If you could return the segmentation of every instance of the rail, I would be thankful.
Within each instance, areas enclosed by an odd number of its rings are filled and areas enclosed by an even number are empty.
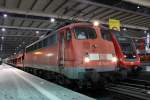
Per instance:
[[[129,79],[116,83],[111,83],[106,86],[106,90],[110,91],[111,92],[121,94],[125,96],[133,97],[140,100],[150,100],[150,81],[141,80],[137,79]]]

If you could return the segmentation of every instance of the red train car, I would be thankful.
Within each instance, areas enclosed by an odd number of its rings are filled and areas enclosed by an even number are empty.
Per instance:
[[[24,54],[23,53],[19,53],[15,55],[13,55],[7,59],[7,63],[12,65],[18,68],[22,69],[23,68]]]
[[[116,71],[117,62],[117,58],[115,53],[115,49],[113,44],[112,41],[105,40],[101,35],[101,31],[99,27],[96,27],[91,24],[87,23],[75,23],[63,27],[51,33],[47,36],[45,38],[41,39],[26,47],[24,58],[24,68],[29,69],[34,69],[38,70],[40,69],[45,71],[45,70],[65,77],[71,80],[77,80],[82,83],[86,81],[94,82],[96,81],[100,81],[102,75],[108,74]],[[51,74],[47,74],[45,73],[47,72],[40,72],[46,74],[46,75],[46,76],[50,77],[54,76]]]
[[[140,59],[136,51],[135,45],[134,44],[132,40],[133,39],[131,39],[127,37],[125,37],[125,33],[124,32],[120,32],[115,30],[103,30],[105,34],[106,33],[111,33],[107,35],[109,36],[106,36],[107,38],[112,39],[112,40],[114,44],[116,53],[118,60],[118,68],[121,69],[132,70],[130,69],[135,70],[140,68]]]

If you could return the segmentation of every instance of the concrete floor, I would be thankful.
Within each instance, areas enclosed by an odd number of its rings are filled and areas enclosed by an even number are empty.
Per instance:
[[[27,73],[15,68],[5,64],[1,64],[3,65],[0,65],[0,100],[96,100],[91,98],[70,90],[57,85],[50,82],[46,81],[42,79]]]

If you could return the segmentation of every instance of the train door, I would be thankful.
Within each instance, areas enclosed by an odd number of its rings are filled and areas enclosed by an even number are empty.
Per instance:
[[[74,53],[73,52],[74,48],[73,50],[72,40],[72,36],[71,31],[68,27],[65,31],[65,43],[64,41],[65,45],[65,52],[64,50],[65,54],[64,52],[65,56],[64,55],[65,59],[64,57],[66,66],[73,66],[73,60],[74,62],[73,58],[74,60],[74,54],[73,56]]]
[[[64,30],[62,30],[59,35],[59,55],[58,53],[59,57],[58,55],[59,62],[58,60],[58,65],[60,72],[61,72],[64,67],[64,53],[65,49],[64,36],[64,32],[65,34]]]
[[[66,66],[70,65],[72,60],[73,60],[73,54],[72,56],[73,52],[71,42],[71,33],[70,29],[66,29],[60,32],[59,44],[60,42],[59,46],[60,50],[58,51],[60,52],[59,57],[59,65],[62,66]]]

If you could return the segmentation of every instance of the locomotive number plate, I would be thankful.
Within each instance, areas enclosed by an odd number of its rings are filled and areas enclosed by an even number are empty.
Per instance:
[[[93,53],[94,54],[89,54],[90,61],[91,60],[99,60],[99,54],[95,54]]]
[[[111,55],[113,54],[100,54],[100,60],[111,60],[113,56]]]

